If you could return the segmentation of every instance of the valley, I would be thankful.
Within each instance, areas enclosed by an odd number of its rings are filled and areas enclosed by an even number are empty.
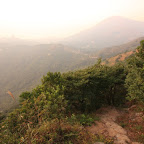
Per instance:
[[[49,71],[54,72],[58,71],[63,72],[80,69],[81,68],[85,68],[92,65],[96,63],[99,58],[102,58],[103,64],[113,65],[114,64],[122,61],[126,58],[132,54],[135,49],[139,44],[139,41],[144,38],[142,37],[125,44],[119,46],[109,47],[99,51],[95,50],[87,49],[78,49],[68,46],[60,44],[51,44],[27,45],[16,45],[8,46],[8,44],[1,44],[0,59],[0,82],[1,80],[0,87],[0,111],[7,110],[12,107],[14,107],[17,103],[19,94],[23,91],[30,90],[40,83],[41,77]],[[11,91],[15,96],[16,102],[12,101],[11,97],[7,93],[7,91]]]

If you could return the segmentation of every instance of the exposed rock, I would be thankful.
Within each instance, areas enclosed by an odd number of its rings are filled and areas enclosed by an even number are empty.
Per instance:
[[[141,144],[143,143],[135,142],[130,143],[133,144]]]
[[[115,144],[127,144],[131,142],[131,141],[128,137],[127,135],[121,134],[117,134],[116,137]]]
[[[135,116],[138,117],[142,117],[143,116],[143,112],[138,112],[140,113],[136,113]]]
[[[95,134],[100,134],[100,133],[107,137],[108,136],[114,138],[114,143],[117,144],[124,144],[131,143],[131,140],[128,138],[126,130],[124,129],[116,123],[115,122],[116,118],[119,116],[120,112],[119,112],[114,108],[110,108],[108,109],[110,110],[106,109],[106,113],[101,115],[101,121],[95,123],[98,124],[88,128],[89,131]]]
[[[114,144],[141,144],[143,143],[136,142],[132,142],[128,136],[128,135],[127,131],[118,124],[115,122],[118,116],[120,116],[124,113],[112,107],[108,107],[106,108],[101,108],[100,111],[99,109],[97,114],[100,118],[100,121],[96,121],[96,125],[93,125],[87,128],[88,130],[94,134],[102,134],[103,136],[113,138],[114,142]],[[143,122],[144,118],[144,114],[143,112],[135,113],[131,113],[131,112],[127,114],[129,114],[129,119],[127,120],[131,120],[139,123]],[[130,108],[132,109],[136,108],[136,105],[134,105]],[[105,144],[101,142],[96,142],[98,143],[93,143],[96,144]]]

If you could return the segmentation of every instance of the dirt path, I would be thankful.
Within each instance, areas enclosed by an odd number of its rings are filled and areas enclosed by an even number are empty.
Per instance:
[[[141,143],[133,142],[131,141],[127,135],[127,131],[115,122],[117,117],[121,115],[122,113],[122,112],[114,108],[109,108],[111,107],[107,108],[104,108],[99,110],[98,115],[100,117],[100,121],[95,123],[97,124],[90,127],[88,127],[88,130],[93,133],[96,134],[102,134],[107,137],[108,136],[114,138],[114,143],[117,144],[139,144]]]

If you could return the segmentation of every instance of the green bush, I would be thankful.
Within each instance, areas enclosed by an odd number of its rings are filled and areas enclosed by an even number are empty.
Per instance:
[[[126,78],[126,83],[125,85],[127,89],[128,93],[128,95],[127,99],[131,101],[132,100],[136,100],[144,102],[144,40],[139,43],[141,44],[136,50],[136,54],[127,61],[128,65],[127,65],[129,72]]]

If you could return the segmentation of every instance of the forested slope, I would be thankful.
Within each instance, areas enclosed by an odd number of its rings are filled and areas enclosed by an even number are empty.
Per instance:
[[[25,92],[20,95],[20,99],[21,103],[18,109],[14,110],[7,118],[2,120],[1,125],[1,143],[57,143],[61,144],[66,143],[73,143],[77,144],[82,143],[93,143],[98,140],[99,137],[91,134],[86,131],[84,125],[90,124],[93,122],[93,118],[89,117],[87,113],[89,113],[105,105],[122,106],[127,100],[132,101],[137,101],[144,102],[144,56],[144,41],[141,41],[140,45],[137,49],[135,54],[126,61],[126,62],[112,66],[101,65],[101,61],[100,60],[94,65],[85,69],[72,72],[64,73],[62,74],[58,72],[55,73],[49,72],[42,79],[42,84],[38,86],[30,92]],[[79,125],[83,125],[82,127]]]
[[[110,48],[106,48],[100,51],[94,51],[92,48],[83,50],[81,49],[75,49],[75,48],[60,44],[50,44],[28,45],[17,45],[14,43],[7,43],[0,44],[0,111],[7,110],[18,104],[18,97],[21,92],[26,90],[30,90],[40,83],[41,76],[46,74],[49,71],[54,72],[58,71],[63,72],[84,68],[88,66],[93,65],[98,59],[100,57],[108,64],[115,63],[120,61],[125,57],[126,59],[129,55],[129,51],[134,50],[139,45],[139,41],[143,38],[140,38],[120,46],[115,46]],[[16,102],[11,101],[11,97],[7,93],[8,90],[12,92],[15,97]],[[115,56],[118,54],[120,56]]]
[[[72,49],[70,47],[59,44],[43,44],[39,45],[36,45],[32,46],[24,45],[11,46],[5,45],[1,46],[0,57],[0,111],[8,109],[16,104],[15,102],[11,101],[11,98],[7,93],[8,90],[12,92],[15,97],[17,102],[18,96],[21,92],[26,90],[30,90],[40,83],[40,82],[42,75],[44,75],[49,71],[54,72],[58,71],[62,72],[76,69],[80,68],[85,67],[94,63],[95,61],[96,60],[92,60],[87,56],[89,55],[84,55],[80,53],[78,53]]]

